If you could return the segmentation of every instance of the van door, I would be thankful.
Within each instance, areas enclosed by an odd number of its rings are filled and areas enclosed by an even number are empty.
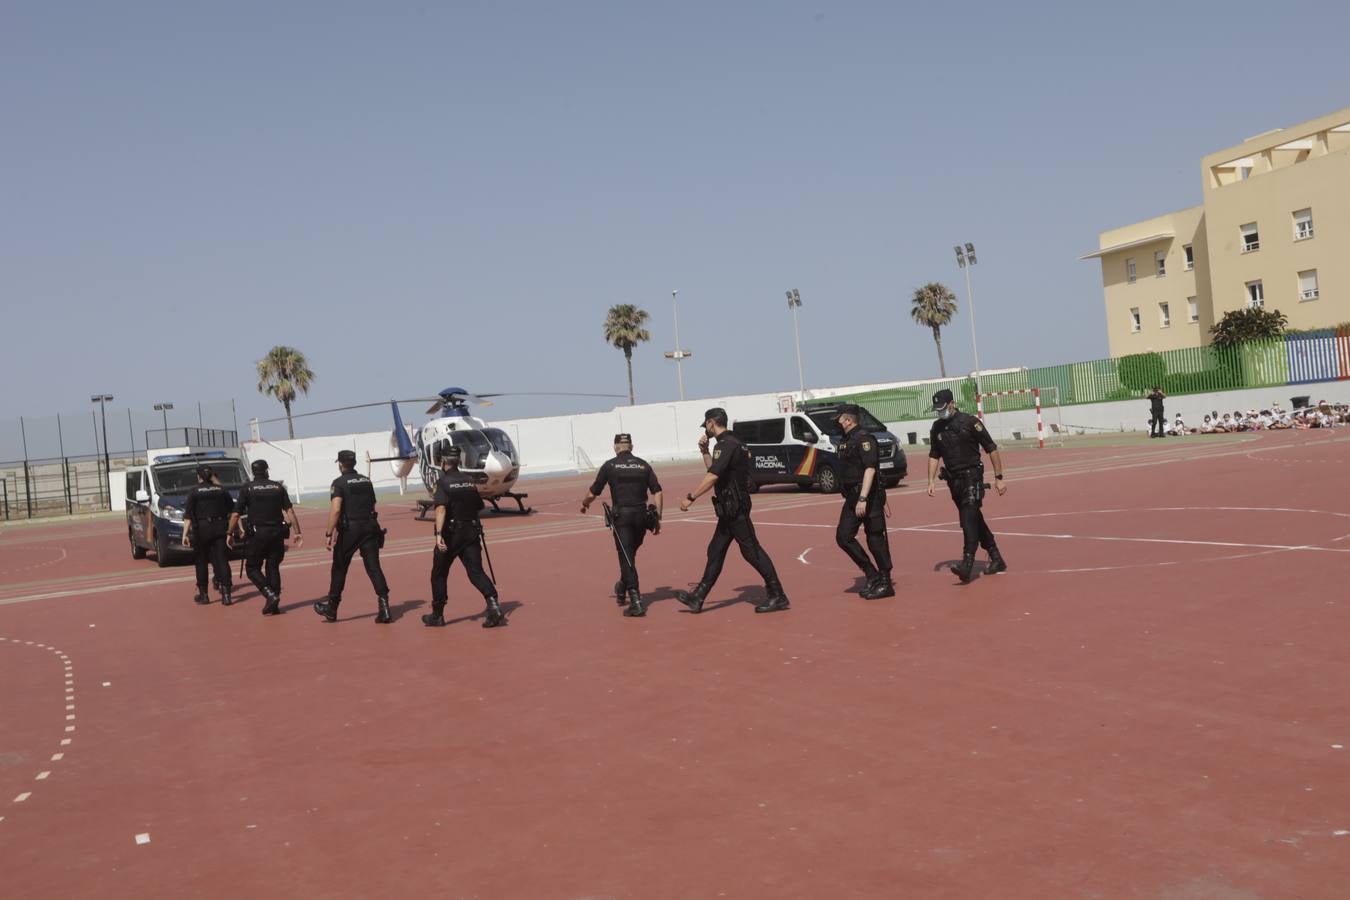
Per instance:
[[[822,461],[822,455],[818,446],[821,438],[815,427],[804,415],[793,415],[790,421],[792,442],[785,448],[788,453],[791,473],[794,479],[812,479]]]
[[[144,469],[134,468],[126,471],[126,517],[133,542],[145,547],[150,546],[149,525],[149,502],[141,503],[136,500],[137,491],[148,490]]]

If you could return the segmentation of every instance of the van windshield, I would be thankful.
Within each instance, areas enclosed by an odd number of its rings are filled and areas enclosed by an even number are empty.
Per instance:
[[[171,466],[152,468],[153,480],[160,494],[184,494],[198,483],[195,472],[196,462]],[[209,463],[221,485],[231,489],[241,487],[247,480],[242,464],[235,460],[213,461]]]
[[[834,418],[836,413],[829,411],[821,411],[808,414],[811,419],[822,432],[833,437],[838,437],[842,435],[842,430]],[[865,409],[861,409],[859,426],[869,433],[883,432],[887,430],[885,426]]]

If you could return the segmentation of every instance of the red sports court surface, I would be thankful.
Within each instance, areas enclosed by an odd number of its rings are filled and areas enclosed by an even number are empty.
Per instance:
[[[411,498],[382,498],[397,623],[377,627],[368,582],[355,564],[337,625],[323,624],[308,607],[327,585],[320,512],[302,515],[310,545],[287,558],[282,617],[265,620],[251,586],[234,607],[192,605],[192,570],[131,561],[117,519],[0,530],[0,841],[4,897],[286,896],[625,897],[1343,897],[1350,893],[1350,669],[1345,664],[1350,622],[1350,499],[1344,486],[1350,434],[1306,431],[1008,452],[1010,493],[985,504],[1012,571],[962,587],[942,568],[961,548],[950,500],[923,494],[923,457],[913,458],[910,485],[890,493],[898,598],[867,602],[848,592],[856,577],[832,540],[838,499],[788,490],[760,492],[754,518],[794,604],[788,613],[753,615],[762,588],[734,550],[704,614],[692,616],[670,594],[698,578],[711,521],[706,499],[687,517],[674,511],[640,556],[645,591],[655,600],[647,619],[622,619],[611,597],[614,545],[597,518],[576,514],[583,477],[530,482],[538,515],[486,523],[510,627],[481,630],[481,602],[457,569],[451,573],[451,628],[425,629],[432,526],[412,521]],[[671,507],[697,480],[688,466],[662,469]]]

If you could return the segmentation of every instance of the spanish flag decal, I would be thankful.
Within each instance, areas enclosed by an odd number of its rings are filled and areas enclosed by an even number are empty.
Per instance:
[[[817,448],[811,447],[807,452],[800,467],[794,474],[799,477],[808,477],[813,475],[816,463],[817,455]]]

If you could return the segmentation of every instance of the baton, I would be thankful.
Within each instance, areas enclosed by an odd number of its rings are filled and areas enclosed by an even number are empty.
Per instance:
[[[630,569],[635,569],[631,559],[624,548],[617,531],[615,524],[613,512],[609,505],[602,502],[602,506],[604,510],[606,527],[610,529],[613,535],[616,545]]]
[[[485,533],[480,521],[476,519],[475,523],[477,527],[480,543],[483,549],[488,568],[489,576],[495,588],[497,584],[489,550],[486,542]]]

